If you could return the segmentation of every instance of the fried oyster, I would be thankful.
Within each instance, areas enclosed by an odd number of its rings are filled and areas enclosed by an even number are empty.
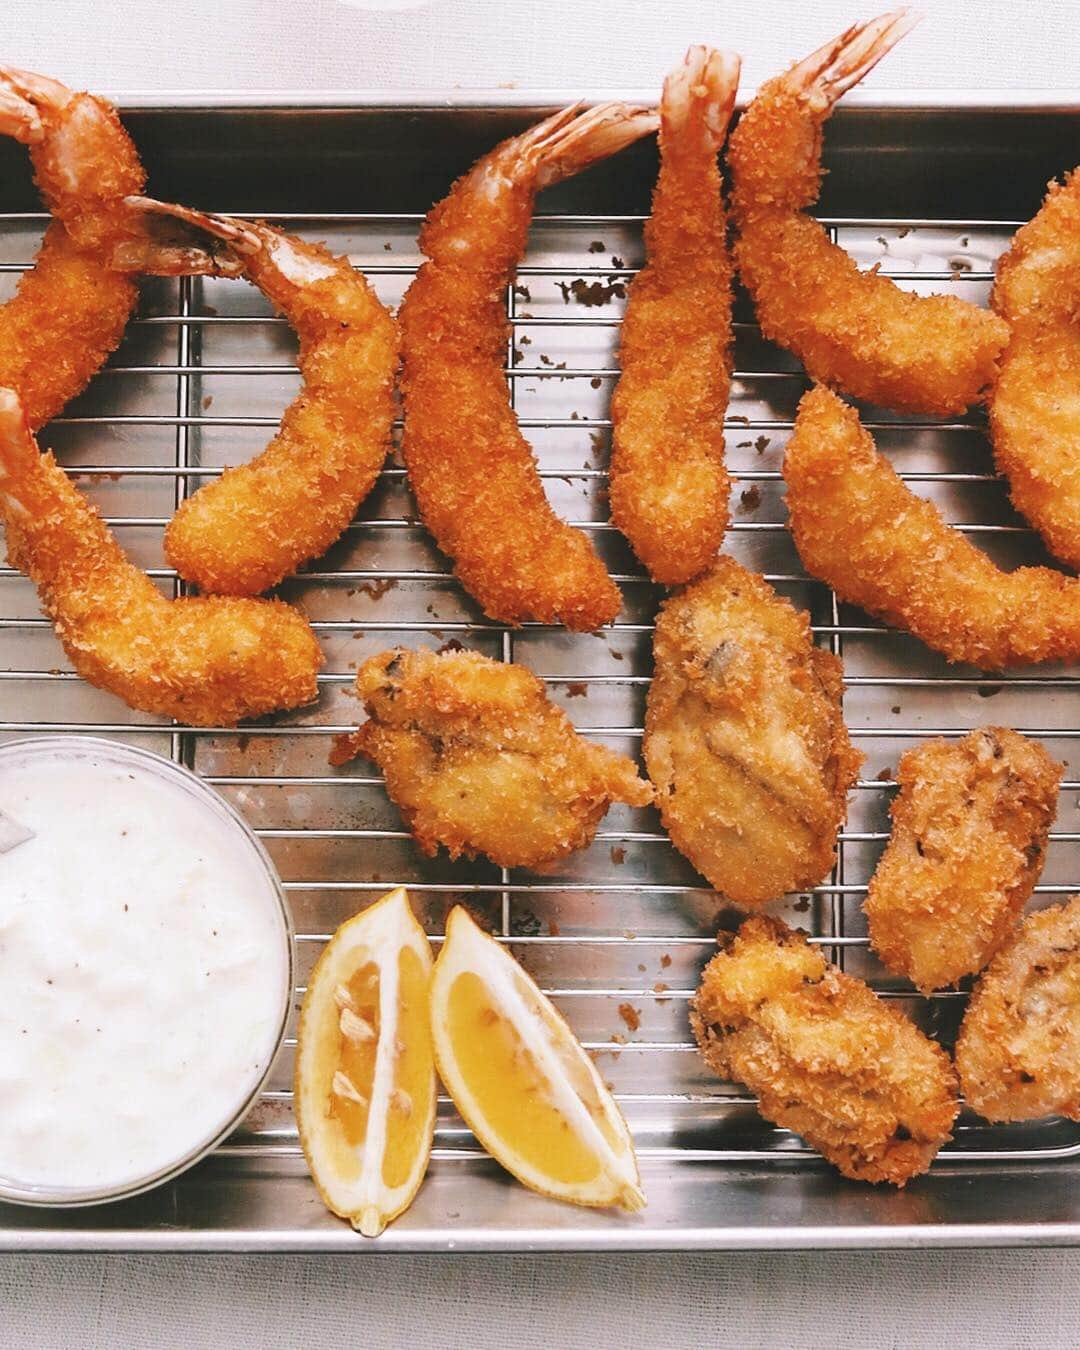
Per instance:
[[[933,740],[907,752],[898,763],[899,794],[892,806],[893,833],[870,883],[865,903],[870,941],[888,969],[911,980],[924,993],[956,983],[963,976],[979,972],[1014,931],[1043,866],[1048,833],[1055,816],[1062,768],[1039,744],[1005,727],[984,727],[957,741]]]
[[[990,1121],[1023,1121],[1056,1114],[1080,1121],[1080,894],[1063,903],[1028,916],[1012,941],[997,954],[981,978],[967,1008],[956,1047],[956,1063],[967,1105]]]
[[[691,1006],[691,1024],[705,1061],[719,1076],[740,1082],[756,1093],[763,1117],[800,1135],[850,1179],[902,1185],[928,1169],[937,1151],[949,1139],[958,1108],[955,1077],[946,1052],[860,981],[838,970],[804,935],[767,916],[753,916],[706,967]]]
[[[842,719],[842,666],[836,655],[814,648],[808,618],[731,558],[722,556],[705,576],[666,601],[657,620],[655,640],[655,674],[648,697],[643,751],[662,819],[674,843],[715,888],[737,904],[757,904],[820,882],[834,864],[836,831],[846,816],[846,796],[863,757],[852,747]]]
[[[370,719],[336,747],[331,762],[341,763],[359,753],[376,762],[384,773],[387,789],[424,854],[434,855],[442,844],[452,856],[484,854],[503,867],[538,867],[590,844],[599,822],[614,800],[644,807],[654,796],[629,759],[578,735],[566,715],[549,700],[543,683],[530,670],[467,651],[436,652],[398,648],[373,656],[358,670],[357,687]]]

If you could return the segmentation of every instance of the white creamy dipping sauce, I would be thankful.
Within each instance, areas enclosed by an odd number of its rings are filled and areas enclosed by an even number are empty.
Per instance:
[[[0,755],[0,809],[36,835],[0,856],[0,1184],[108,1192],[150,1179],[197,1154],[231,1124],[263,1077],[278,1045],[290,994],[289,938],[275,886],[259,851],[227,812],[151,762],[114,757],[108,750],[79,752],[68,747],[53,754],[14,746]]]

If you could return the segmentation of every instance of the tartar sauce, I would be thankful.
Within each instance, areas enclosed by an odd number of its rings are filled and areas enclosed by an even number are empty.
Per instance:
[[[35,834],[0,857],[0,1181],[0,1185],[102,1191],[127,1188],[189,1158],[228,1126],[262,1078],[278,1044],[289,993],[289,941],[273,881],[252,842],[224,812],[145,761],[119,759],[108,750],[79,753],[69,744],[53,754],[13,747],[0,756],[0,809]]]

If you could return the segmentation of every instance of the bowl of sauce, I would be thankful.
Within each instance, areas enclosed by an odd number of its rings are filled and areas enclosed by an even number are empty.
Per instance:
[[[0,1199],[38,1205],[83,1205],[127,1197],[172,1178],[205,1156],[235,1128],[258,1096],[283,1041],[293,988],[293,933],[281,882],[255,834],[220,796],[183,767],[142,749],[82,736],[49,736],[0,745],[0,979],[6,1011],[0,1026]]]

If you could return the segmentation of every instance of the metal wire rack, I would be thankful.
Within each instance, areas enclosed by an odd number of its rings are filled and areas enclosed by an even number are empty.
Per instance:
[[[66,662],[26,580],[0,568],[0,739],[51,728],[135,740],[192,766],[245,813],[274,856],[294,908],[301,983],[334,927],[391,883],[405,882],[436,943],[449,905],[463,900],[503,937],[561,1007],[619,1097],[645,1157],[753,1161],[807,1152],[799,1140],[760,1121],[749,1096],[710,1078],[689,1038],[685,1007],[724,913],[717,898],[674,851],[652,812],[615,808],[590,847],[547,876],[420,856],[364,762],[333,771],[326,762],[332,734],[352,729],[360,713],[350,691],[357,662],[385,645],[460,642],[534,668],[583,733],[637,754],[657,594],[607,520],[604,490],[617,333],[626,285],[641,260],[641,216],[558,215],[537,218],[528,256],[506,298],[511,324],[506,370],[520,422],[534,444],[555,509],[591,534],[625,596],[621,619],[603,634],[578,636],[537,624],[514,630],[487,621],[462,591],[416,518],[396,454],[341,543],[281,590],[307,611],[328,655],[317,706],[243,729],[193,729],[149,719],[79,681]],[[804,574],[784,525],[779,460],[805,380],[795,361],[762,340],[743,301],[736,312],[736,367],[728,424],[728,457],[734,480],[734,521],[726,547],[811,613],[816,638],[845,659],[847,723],[866,759],[830,880],[807,895],[789,897],[781,912],[947,1042],[955,1032],[965,997],[956,991],[923,1000],[879,969],[866,945],[860,900],[888,832],[887,809],[896,757],[911,743],[997,721],[1037,736],[1069,767],[1037,905],[1080,888],[1080,771],[1074,710],[1080,672],[1038,669],[1001,677],[947,665],[914,640],[868,620]],[[181,585],[160,558],[161,531],[180,499],[210,477],[261,448],[298,385],[291,332],[243,282],[147,282],[139,315],[110,367],[43,437],[102,511],[136,561],[173,594]],[[1005,564],[1042,557],[1030,530],[1010,511],[978,418],[909,420],[868,409],[867,421],[903,476]],[[943,287],[985,301],[995,260],[1015,226],[1010,220],[830,220],[832,234],[856,256],[917,290]],[[417,215],[291,215],[272,218],[351,255],[389,303],[398,303],[416,267]],[[1080,1128],[1059,1120],[996,1129],[963,1117],[948,1154],[953,1160],[1057,1157],[1080,1153]],[[291,1042],[270,1086],[227,1152],[292,1153]],[[14,288],[46,221],[39,213],[0,216],[0,287]],[[465,1127],[442,1101],[434,1156],[447,1162],[476,1152]]]

